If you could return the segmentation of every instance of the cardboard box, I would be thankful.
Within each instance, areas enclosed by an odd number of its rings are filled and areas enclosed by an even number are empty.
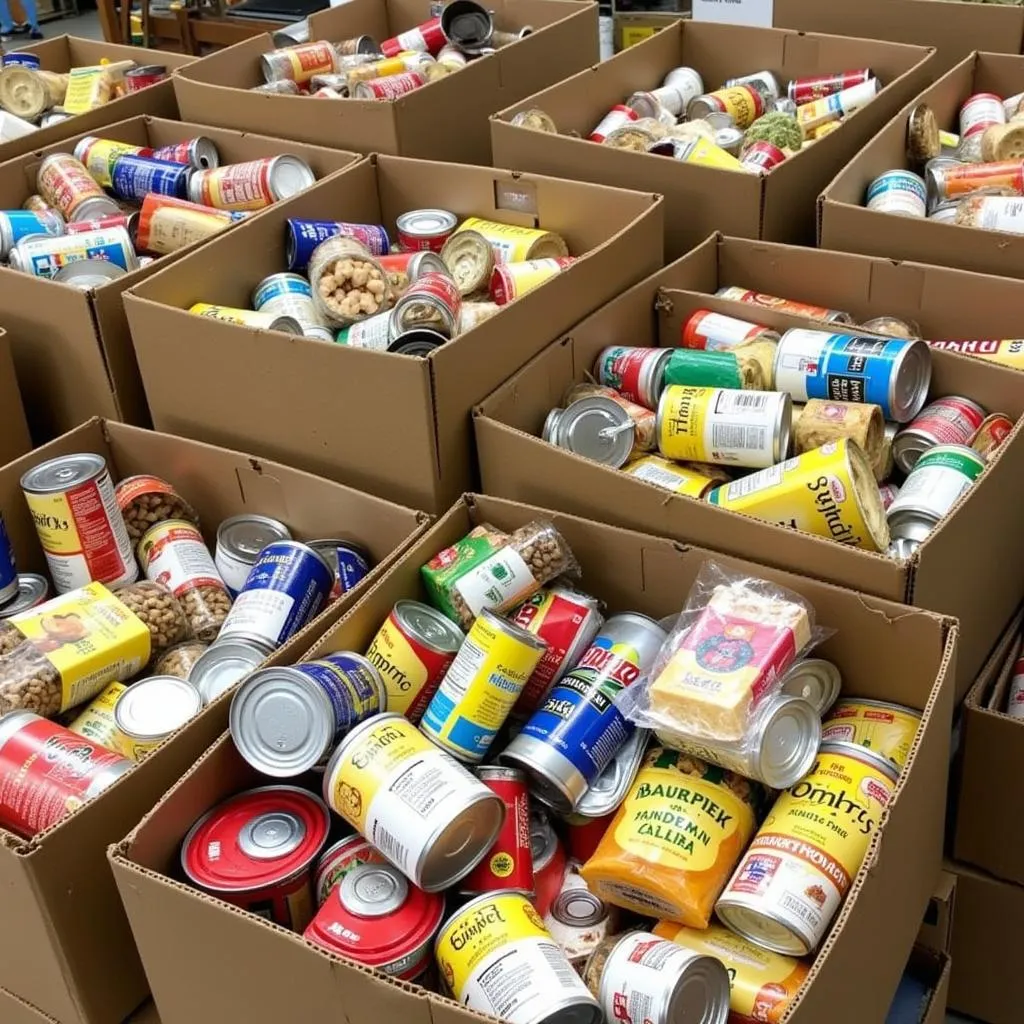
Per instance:
[[[976,50],[998,53],[1020,53],[1024,42],[1024,11],[1014,6],[960,2],[949,0],[859,0],[855,3],[822,3],[817,0],[774,0],[773,23],[774,27],[932,46],[937,49],[937,61],[932,68],[933,75],[944,71]]]
[[[70,429],[93,414],[145,425],[150,419],[121,298],[122,292],[182,255],[183,249],[92,291],[87,291],[0,267],[0,306],[4,311],[4,324],[10,336],[34,436],[40,442]],[[190,123],[140,116],[101,128],[101,136],[138,145],[160,147],[203,134],[217,145],[223,165],[287,153],[305,158],[320,180],[360,160],[357,154]],[[0,208],[18,208],[36,189],[37,170],[42,159],[52,152],[71,152],[84,133],[0,165]]]
[[[95,133],[99,127],[127,118],[146,114],[174,119],[179,114],[171,81],[167,80],[133,94],[129,94],[93,110],[17,139],[0,143],[0,162],[46,147],[73,135]],[[104,59],[114,61],[129,59],[140,65],[160,64],[166,66],[169,71],[195,61],[194,56],[116,44],[64,35],[39,42],[13,47],[16,52],[34,53],[40,58],[42,69],[65,74],[72,68],[96,65]]]
[[[175,76],[175,89],[182,116],[241,129],[267,131],[286,137],[351,149],[465,163],[491,164],[488,118],[493,112],[599,60],[596,3],[573,0],[498,0],[490,5],[498,29],[511,32],[532,25],[533,34],[442,79],[393,101],[353,100],[311,103],[308,97],[259,94],[243,91],[263,83],[258,56],[275,48],[271,35],[265,33],[206,58],[187,75]],[[336,41],[368,34],[379,42],[412,28],[432,17],[431,0],[355,0],[310,17],[310,38]]]
[[[911,978],[915,984],[912,994],[900,1002],[898,1008],[895,1002],[885,1019],[885,1024],[945,1024],[949,981],[951,973],[951,958],[947,955],[915,945],[903,976]],[[921,1002],[915,998],[920,993]]]
[[[545,443],[538,438],[546,415],[572,383],[584,380],[604,346],[615,344],[676,346],[682,323],[696,309],[709,308],[783,329],[808,325],[809,321],[711,297],[719,286],[736,285],[851,312],[857,321],[886,312],[918,321],[926,337],[1005,336],[1015,326],[1024,290],[1014,282],[931,267],[716,236],[577,325],[495,392],[476,411],[476,433],[484,491],[554,507],[721,550],[960,618],[961,644],[956,689],[961,697],[969,688],[1004,625],[1024,596],[1024,540],[1016,526],[1015,488],[1024,468],[1020,426],[994,461],[984,479],[905,564],[779,527],[671,493]],[[968,394],[987,407],[1017,418],[1024,412],[1024,392],[1018,372],[945,352],[933,352],[933,394]]]
[[[868,184],[885,171],[909,167],[906,151],[907,120],[911,110],[919,103],[925,103],[933,109],[941,128],[957,131],[960,106],[972,93],[991,92],[1006,97],[1024,90],[1024,56],[978,53],[958,64],[901,110],[847,165],[825,189],[819,201],[820,243],[823,247],[900,259],[928,261],[941,265],[1009,277],[1024,278],[1024,236],[939,223],[925,219],[902,217],[867,209],[864,204]]]
[[[135,769],[60,825],[29,841],[0,830],[0,888],[4,895],[4,919],[10,926],[0,931],[0,986],[63,1024],[117,1024],[149,995],[146,980],[104,856],[107,845],[121,838],[226,726],[230,696],[224,695]],[[287,467],[234,452],[125,425],[95,419],[0,470],[0,502],[21,571],[44,571],[44,561],[19,483],[23,472],[45,459],[86,450],[106,456],[114,480],[137,473],[154,473],[174,483],[200,513],[209,541],[223,517],[251,510],[283,519],[300,539],[342,535],[361,541],[380,564],[385,563],[420,532],[421,514]],[[383,564],[357,588],[330,607],[268,661],[275,664],[292,662],[382,574]]]
[[[228,735],[220,739],[128,838],[110,851],[114,871],[164,1024],[187,1024],[200,1019],[239,1019],[264,1024],[298,1015],[312,1019],[385,1020],[467,1022],[480,1019],[453,1003],[316,951],[297,937],[177,882],[178,844],[194,820],[222,798],[258,782],[258,777],[238,756]],[[840,665],[850,692],[898,700],[924,711],[921,733],[886,819],[816,967],[816,978],[787,1018],[794,1024],[860,1024],[883,1019],[910,950],[939,868],[951,702],[946,676],[955,658],[956,625],[934,615],[746,563],[743,568],[798,591],[814,603],[819,621],[841,626],[823,650]],[[678,611],[709,552],[528,506],[470,494],[407,551],[388,574],[310,653],[365,648],[398,598],[424,598],[418,568],[433,555],[483,521],[509,531],[538,517],[552,520],[582,565],[584,586],[617,610],[635,610],[658,617]],[[212,949],[234,951],[230,960],[209,954]],[[849,986],[853,976],[872,979],[870,985]]]
[[[657,32],[681,19],[691,15],[678,12],[656,11],[643,11],[622,13],[616,11],[613,18],[613,40],[615,52],[617,53],[649,38]]]
[[[62,1024],[54,1018],[38,1010],[8,991],[0,988],[0,1018],[6,1024]],[[134,1013],[125,1020],[124,1024],[162,1024],[154,1005],[150,999]]]
[[[153,277],[126,296],[126,307],[152,413],[158,428],[219,443],[250,444],[264,453],[328,476],[341,475],[367,489],[433,512],[441,511],[474,480],[470,408],[543,347],[549,329],[562,330],[661,263],[663,221],[660,197],[501,171],[380,156],[292,200]],[[423,206],[559,232],[580,260],[559,276],[516,301],[493,318],[423,359],[348,348],[194,317],[184,310],[199,300],[247,305],[253,287],[264,275],[285,270],[285,220],[294,216],[384,224],[390,232],[399,213]]]
[[[944,869],[940,874],[934,893],[929,900],[922,924],[917,937],[917,947],[923,948],[934,953],[949,954],[951,948],[953,916],[955,912],[956,875]]]
[[[0,466],[31,450],[32,445],[20,390],[15,370],[10,337],[0,328]]]
[[[681,21],[606,61],[501,110],[490,119],[496,165],[660,193],[666,197],[666,253],[678,257],[715,230],[741,236],[811,244],[814,237],[814,203],[817,193],[876,131],[929,81],[932,49],[868,40],[857,40],[792,31]],[[885,87],[871,103],[848,118],[841,128],[762,176],[692,165],[668,158],[614,149],[587,141],[587,137],[612,106],[622,103],[631,93],[660,85],[668,71],[682,64],[696,68],[708,90],[718,88],[726,79],[768,68],[782,80],[869,65]],[[562,133],[578,133],[580,137],[556,136],[511,125],[515,114],[530,107],[547,111]]]

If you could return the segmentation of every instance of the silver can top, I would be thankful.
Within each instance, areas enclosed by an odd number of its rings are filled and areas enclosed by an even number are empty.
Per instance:
[[[559,922],[570,927],[579,928],[590,928],[598,924],[608,916],[608,909],[600,899],[584,886],[574,886],[560,891],[551,905],[550,913]]]
[[[201,169],[205,170],[217,168],[219,164],[219,153],[213,140],[204,136],[199,136],[192,140],[189,149],[190,164],[196,169]]]
[[[555,407],[550,410],[545,420],[542,430],[541,436],[543,440],[554,445],[558,430],[558,426],[565,413],[565,409],[560,407]]]
[[[399,909],[407,900],[409,892],[408,882],[398,869],[389,864],[361,864],[346,872],[338,890],[341,903],[348,910],[364,918],[386,917]]]
[[[841,687],[841,674],[836,665],[829,661],[819,658],[804,658],[794,663],[781,679],[781,692],[789,696],[800,697],[812,704],[820,716],[824,716],[838,698]]]
[[[909,422],[920,412],[927,400],[932,371],[931,358],[931,351],[924,341],[917,339],[906,342],[906,346],[896,358],[892,373],[889,396],[891,417],[896,421]]]
[[[247,513],[230,517],[222,521],[217,530],[217,543],[228,555],[253,565],[261,551],[272,542],[292,539],[291,533],[287,526],[274,518],[256,514]]]
[[[769,787],[780,790],[785,789],[799,781],[812,767],[821,739],[821,719],[813,704],[801,697],[783,696],[769,702],[767,715],[759,717],[758,777]]]
[[[207,705],[232,688],[238,681],[246,676],[268,657],[271,652],[249,642],[234,640],[214,642],[195,662],[189,676],[190,683],[195,686]]]
[[[71,488],[95,479],[107,470],[104,457],[94,453],[82,453],[58,457],[44,462],[27,471],[21,478],[21,486],[24,491],[37,494],[48,494],[64,492]]]
[[[619,468],[625,464],[633,450],[635,431],[635,425],[627,412],[612,399],[601,396],[593,396],[579,399],[568,406],[559,420],[555,434],[555,443],[560,447],[613,468]]]
[[[285,154],[275,157],[270,166],[267,180],[269,189],[274,200],[279,201],[286,199],[312,186],[316,181],[316,177],[309,164],[297,156]]]
[[[403,600],[396,603],[393,610],[393,614],[400,627],[433,652],[443,654],[456,653],[464,642],[465,636],[461,629],[443,614],[430,606],[411,600]]]
[[[100,219],[106,216],[121,214],[121,207],[111,198],[105,195],[89,197],[80,202],[69,219],[70,222],[79,222]]]
[[[52,279],[55,282],[69,285],[84,291],[97,288],[126,275],[127,271],[109,260],[97,259],[87,259],[66,264],[55,273]]]
[[[239,848],[247,856],[256,860],[275,860],[288,855],[299,849],[305,839],[306,827],[303,821],[297,816],[286,811],[277,811],[261,814],[250,819],[241,827],[238,837]]]
[[[588,789],[576,807],[576,813],[593,818],[602,817],[613,812],[621,804],[634,781],[645,753],[650,735],[649,730],[638,728],[617,752],[608,766]]]
[[[732,903],[727,897],[719,900],[715,907],[716,914],[727,927],[749,941],[777,953],[794,957],[801,957],[809,953],[812,947],[811,942],[767,910],[757,910],[738,903]]]
[[[450,211],[439,209],[419,209],[400,214],[396,221],[398,231],[409,236],[429,238],[442,235],[455,229],[458,223],[458,217]]]
[[[32,608],[45,601],[49,594],[49,584],[47,579],[41,575],[30,573],[19,573],[17,577],[18,588],[16,596],[10,601],[0,607],[0,619],[6,619]]]
[[[114,708],[114,721],[120,731],[131,739],[157,739],[168,735],[184,725],[202,711],[203,700],[196,688],[189,682],[178,677],[165,675],[146,678],[133,684],[121,693]]]

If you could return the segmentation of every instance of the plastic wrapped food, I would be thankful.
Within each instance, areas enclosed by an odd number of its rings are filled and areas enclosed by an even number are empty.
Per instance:
[[[210,647],[207,643],[197,640],[187,640],[172,647],[164,652],[154,663],[152,669],[153,675],[164,676],[169,675],[184,679],[188,679],[193,667],[200,657]]]
[[[166,587],[151,581],[141,581],[117,587],[113,591],[116,597],[148,626],[151,636],[151,653],[155,657],[190,636],[190,628],[183,606]]]
[[[129,536],[136,544],[147,530],[158,523],[174,519],[182,519],[199,526],[199,517],[195,510],[179,495],[171,484],[155,476],[136,475],[123,480],[115,487],[115,496],[124,518]]]

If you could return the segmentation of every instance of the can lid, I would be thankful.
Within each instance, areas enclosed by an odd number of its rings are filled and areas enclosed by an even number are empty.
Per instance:
[[[592,818],[602,817],[612,812],[621,804],[633,782],[642,762],[650,734],[649,730],[637,728],[616,754],[608,766],[588,789],[577,805],[576,813]]]
[[[714,1024],[729,1016],[730,977],[724,964],[715,956],[699,954],[680,963],[675,981],[669,991],[664,1015],[660,1019],[666,1024]]]
[[[235,692],[230,708],[229,729],[236,747],[244,759],[257,770],[272,777],[285,778],[295,777],[318,764],[328,752],[334,740],[336,724],[332,703],[322,687],[300,670],[287,667],[272,667],[254,672]]]
[[[112,215],[117,215],[122,212],[120,206],[111,198],[105,195],[87,197],[77,205],[69,219],[70,223],[100,219],[105,216]]]
[[[570,404],[565,410],[558,423],[555,440],[557,445],[577,454],[615,468],[624,465],[633,449],[635,433],[635,425],[627,412],[612,399],[601,396],[593,396],[580,399]]]
[[[402,906],[409,894],[409,884],[400,871],[388,864],[363,864],[354,868],[346,874],[340,886],[339,897],[345,908],[362,917],[369,918],[389,915]]]
[[[204,136],[200,136],[193,139],[191,159],[194,165],[199,169],[213,169],[219,167],[219,153],[213,140]]]
[[[68,263],[59,269],[53,276],[52,280],[57,283],[67,284],[84,291],[97,288],[126,275],[126,270],[109,260],[89,258]]]
[[[386,350],[389,353],[423,357],[429,355],[432,351],[451,340],[439,332],[424,328],[420,328],[403,332],[390,341]]]
[[[542,430],[542,439],[547,442],[554,444],[554,439],[557,435],[558,425],[565,413],[565,409],[560,407],[555,407],[550,410],[545,420]]]
[[[585,886],[567,888],[558,893],[551,906],[550,913],[557,921],[570,927],[585,928],[598,924],[608,916],[608,910],[604,903]]]
[[[396,223],[397,228],[400,233],[416,237],[432,238],[453,231],[459,221],[455,214],[449,211],[440,209],[421,209],[406,212],[398,216]]]
[[[453,654],[458,651],[465,639],[463,631],[454,623],[439,611],[427,605],[411,600],[401,600],[394,605],[393,614],[400,627],[413,635],[416,640],[436,653]]]
[[[240,514],[223,520],[217,529],[217,545],[230,555],[244,562],[254,563],[260,552],[269,544],[279,540],[290,540],[292,536],[287,526],[277,520],[267,516],[252,514]]]
[[[841,686],[841,675],[839,669],[832,662],[819,658],[806,658],[795,662],[785,674],[781,682],[781,692],[788,696],[800,697],[813,705],[819,716],[824,716],[832,706],[838,697]]]
[[[276,202],[284,200],[312,186],[316,181],[316,177],[309,164],[297,156],[284,154],[273,159],[268,174],[269,188]]]
[[[180,677],[163,675],[150,677],[136,682],[121,693],[114,707],[114,723],[127,737],[143,739],[161,738],[181,727],[197,715],[203,707],[203,700],[195,686]]]
[[[813,764],[821,739],[821,720],[813,704],[801,697],[786,696],[772,702],[769,716],[758,723],[760,739],[758,761],[760,779],[771,788],[782,790],[792,785],[807,773]]]
[[[443,9],[441,15],[441,29],[447,40],[460,49],[475,51],[487,45],[491,39],[494,31],[493,17],[485,8],[472,0],[451,0]]]
[[[726,926],[742,937],[773,952],[796,957],[802,957],[811,951],[812,945],[787,925],[764,912],[730,902],[727,897],[722,897],[715,906],[715,913]]]
[[[92,453],[82,453],[58,457],[44,462],[27,471],[21,478],[21,486],[23,490],[34,493],[50,493],[63,492],[70,488],[93,479],[106,469],[106,462],[100,455]]]
[[[0,607],[0,619],[6,619],[35,607],[46,599],[49,593],[49,584],[47,579],[41,575],[29,573],[19,573],[17,577],[18,591],[15,597],[9,602]]]
[[[249,642],[234,640],[215,641],[195,662],[188,679],[196,688],[207,705],[229,690],[267,658],[271,652]]]
[[[931,351],[924,341],[917,339],[904,341],[905,348],[897,358],[897,365],[894,369],[894,378],[891,397],[891,414],[893,419],[903,422],[909,421],[920,412],[927,400],[932,371]]]

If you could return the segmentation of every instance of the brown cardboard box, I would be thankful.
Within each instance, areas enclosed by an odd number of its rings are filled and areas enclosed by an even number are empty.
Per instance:
[[[4,324],[13,342],[15,358],[34,436],[40,442],[71,428],[94,414],[145,425],[150,421],[121,297],[123,291],[181,256],[177,252],[90,292],[0,267],[0,306],[4,312]],[[203,134],[217,144],[222,165],[290,152],[307,160],[320,180],[360,160],[356,154],[191,123],[140,116],[101,128],[101,136],[138,145],[160,147]],[[0,165],[0,208],[19,208],[27,196],[36,191],[36,173],[42,158],[52,152],[70,152],[87,132]]]
[[[351,100],[312,104],[308,98],[250,93],[243,91],[264,82],[258,56],[275,48],[271,36],[265,33],[208,57],[173,82],[182,116],[241,129],[266,131],[289,138],[348,148],[365,153],[375,152],[465,163],[491,164],[488,117],[497,110],[599,60],[596,3],[573,0],[498,0],[488,5],[500,30],[515,31],[529,25],[535,29],[531,35],[442,79],[393,101]],[[336,41],[368,34],[380,41],[412,28],[431,17],[431,0],[355,0],[310,17],[310,38]]]
[[[6,1024],[61,1024],[55,1018],[43,1013],[4,989],[0,988],[0,1019]],[[162,1024],[154,1005],[150,999],[125,1020],[124,1024]]]
[[[220,443],[250,444],[258,450],[328,476],[340,475],[370,490],[433,512],[441,511],[473,481],[471,407],[542,348],[550,329],[561,330],[660,264],[663,226],[660,197],[507,172],[381,156],[359,165],[182,260],[128,294],[126,307],[152,413],[159,428]],[[290,217],[325,218],[382,224],[391,232],[399,213],[421,207],[436,207],[522,225],[541,226],[564,235],[573,254],[585,256],[559,276],[515,302],[492,319],[421,359],[325,344],[194,317],[183,310],[200,300],[246,305],[254,285],[265,275],[285,269],[285,220]]]
[[[929,900],[922,924],[917,937],[917,946],[938,954],[949,954],[951,947],[953,918],[955,911],[956,875],[943,869],[934,892]]]
[[[243,1019],[252,1024],[267,1024],[289,1018],[445,1022],[480,1020],[451,1002],[315,951],[295,936],[176,882],[179,842],[193,821],[217,801],[258,781],[225,736],[215,745],[126,840],[110,851],[116,877],[164,1024],[192,1024],[195,1020]],[[911,948],[939,869],[952,693],[944,678],[953,668],[956,627],[949,620],[813,581],[747,564],[742,567],[800,592],[814,603],[819,621],[841,627],[824,649],[840,666],[850,692],[898,700],[923,711],[922,730],[885,821],[816,967],[816,978],[787,1018],[794,1024],[851,1024],[882,1020]],[[471,495],[461,501],[404,555],[389,574],[309,654],[340,649],[363,650],[398,598],[423,598],[419,567],[433,555],[483,521],[509,531],[538,517],[553,520],[583,567],[583,587],[606,600],[611,610],[637,610],[659,618],[680,608],[708,551],[506,501]],[[230,959],[209,955],[212,949],[233,951]],[[870,979],[870,984],[850,986],[852,978]]]
[[[919,1024],[945,1024],[949,985],[952,969],[951,957],[947,953],[939,952],[915,945],[908,963],[908,970],[913,972],[914,976],[929,985],[931,994]]]
[[[604,62],[503,109],[490,119],[496,165],[660,193],[666,197],[666,253],[677,257],[716,229],[734,235],[811,244],[814,237],[814,201],[818,192],[871,136],[930,80],[933,51],[922,47],[779,30],[682,21]],[[668,158],[613,149],[586,140],[611,107],[624,102],[632,92],[659,86],[667,73],[681,64],[693,67],[702,75],[706,90],[718,88],[726,79],[766,68],[778,74],[783,82],[795,77],[833,72],[839,69],[870,66],[884,86],[878,97],[843,123],[841,128],[762,176],[687,164]],[[514,115],[527,108],[540,108],[551,116],[561,132],[577,132],[581,137],[557,136],[511,125]]]
[[[1014,6],[960,2],[949,0],[858,0],[854,3],[822,3],[817,0],[774,0],[773,23],[774,27],[932,46],[938,50],[938,60],[932,68],[933,74],[940,73],[977,50],[999,53],[1020,54],[1024,40],[1024,11]]]
[[[973,681],[1001,629],[1024,596],[1024,540],[1016,526],[1015,490],[1024,468],[1020,427],[998,456],[984,480],[906,564],[734,514],[661,489],[542,442],[539,437],[546,413],[559,402],[569,384],[583,380],[603,347],[614,344],[675,346],[682,323],[695,309],[706,308],[782,328],[808,326],[808,321],[711,297],[719,286],[736,285],[851,312],[856,321],[884,313],[916,319],[927,337],[1003,336],[1016,326],[1024,291],[1016,282],[929,267],[718,236],[628,292],[569,331],[484,402],[477,411],[476,432],[484,491],[550,506],[751,558],[960,618],[961,636],[957,693],[962,696]],[[945,352],[934,352],[933,394],[968,394],[987,407],[1018,418],[1024,411],[1024,390],[1017,372]]]
[[[18,457],[31,449],[32,445],[17,377],[15,371],[10,337],[0,328],[0,466]]]
[[[40,149],[73,135],[95,133],[98,128],[126,118],[147,114],[162,117],[175,118],[178,112],[172,83],[168,80],[135,93],[124,96],[100,107],[18,139],[0,143],[0,162]],[[43,70],[64,73],[75,67],[93,66],[105,58],[112,61],[130,59],[141,65],[162,64],[170,71],[197,60],[193,56],[131,46],[117,45],[99,41],[64,35],[39,42],[13,47],[18,52],[34,53],[39,57]]]
[[[6,927],[0,931],[0,986],[63,1024],[116,1024],[144,1001],[149,991],[105,858],[106,845],[121,838],[226,726],[230,696],[224,695],[129,774],[58,826],[28,842],[0,830],[0,878]],[[23,472],[45,459],[85,450],[106,456],[114,479],[139,473],[155,473],[171,481],[200,513],[210,541],[218,523],[228,515],[255,511],[281,518],[300,539],[340,535],[360,540],[378,563],[385,563],[420,532],[421,514],[278,464],[188,440],[95,419],[0,470],[0,502],[21,571],[44,571],[43,558],[19,484]],[[270,664],[293,661],[380,576],[385,565],[379,565],[370,578],[320,615],[305,631],[275,653]]]
[[[1024,90],[1024,56],[978,53],[962,61],[908,104],[848,164],[825,189],[819,200],[820,243],[823,247],[899,259],[925,260],[941,265],[1009,277],[1024,277],[1024,236],[955,226],[869,210],[863,205],[869,183],[886,170],[907,168],[906,137],[908,113],[920,102],[930,105],[941,127],[958,131],[958,116],[961,105],[972,93],[991,92],[1004,97]],[[1016,337],[1020,331],[1005,336]]]

